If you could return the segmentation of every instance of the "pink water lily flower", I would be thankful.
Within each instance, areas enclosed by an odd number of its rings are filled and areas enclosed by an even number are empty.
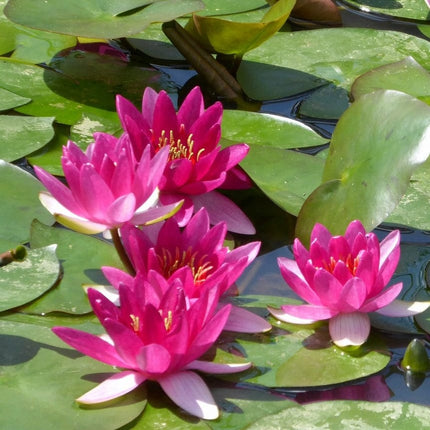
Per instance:
[[[270,312],[280,320],[292,323],[307,324],[322,320],[329,320],[329,332],[334,343],[339,346],[360,345],[366,341],[370,332],[369,312],[376,312],[388,316],[409,316],[422,312],[430,306],[430,302],[410,302],[395,300],[402,288],[402,282],[387,287],[400,258],[400,234],[398,230],[392,232],[380,243],[374,233],[367,233],[360,221],[356,220],[349,224],[344,236],[333,236],[322,224],[316,224],[312,232],[309,252],[297,238],[293,247],[295,261],[287,258],[279,258],[278,263],[283,277],[288,284],[307,304],[301,305],[283,305],[281,309],[269,308]]]
[[[119,139],[111,135],[99,133],[95,135],[95,142],[89,145],[85,153],[74,143],[70,141],[63,149],[62,165],[68,187],[43,169],[35,166],[36,175],[49,191],[40,193],[40,201],[55,217],[57,221],[79,232],[93,234],[119,227],[128,221],[139,226],[171,215],[178,209],[176,204],[163,206],[159,202],[158,197],[159,191],[157,187],[159,183],[168,158],[168,148],[163,149],[153,156],[148,149],[143,151],[138,159],[134,155],[128,136],[124,135]]]
[[[250,187],[250,179],[237,165],[248,153],[249,147],[245,144],[238,144],[222,149],[220,144],[221,132],[222,106],[218,101],[205,110],[203,97],[200,88],[196,87],[187,95],[177,114],[171,100],[165,90],[158,93],[148,87],[144,92],[141,113],[129,100],[117,95],[117,109],[123,128],[130,137],[138,157],[147,146],[155,153],[169,144],[169,158],[160,187],[160,199],[165,205],[183,199],[184,203],[180,211],[175,216],[182,227],[186,224],[194,212],[204,206],[208,211],[212,225],[225,220],[230,231],[246,234],[255,234],[255,228],[243,212],[229,199],[215,190],[219,188],[237,189]]]
[[[142,230],[129,225],[124,226],[121,230],[123,244],[136,272],[147,277],[151,276],[151,272],[155,271],[170,281],[178,277],[185,286],[185,294],[190,299],[199,298],[208,289],[219,289],[221,294],[225,294],[233,288],[235,282],[246,268],[255,258],[259,252],[260,242],[252,242],[231,250],[223,245],[227,231],[225,223],[220,223],[211,228],[207,211],[203,208],[193,216],[185,228],[181,229],[173,218],[166,220],[155,237],[151,237],[146,228]],[[228,330],[253,333],[271,330],[271,325],[263,318],[245,309],[233,306],[228,320],[225,326]],[[103,272],[111,284],[117,289],[121,283],[131,283],[131,275],[112,267],[102,267]]]
[[[106,335],[98,336],[75,329],[64,327],[56,327],[52,330],[65,342],[82,353],[109,365],[122,369],[76,400],[83,404],[93,404],[107,401],[128,393],[147,380],[157,381],[168,396],[178,405],[195,416],[206,419],[216,419],[220,413],[206,384],[196,371],[211,373],[232,373],[242,371],[250,367],[252,363],[223,364],[199,359],[214,343],[223,329],[230,311],[230,305],[217,309],[219,293],[215,290],[209,290],[193,303],[188,303],[180,279],[169,282],[159,275],[156,284],[147,285],[145,280],[138,277],[129,285],[121,285],[119,289],[121,307],[119,308],[96,290],[90,289],[88,295],[92,308],[106,331]]]

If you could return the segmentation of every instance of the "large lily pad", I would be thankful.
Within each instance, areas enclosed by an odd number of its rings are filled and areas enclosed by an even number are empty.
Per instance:
[[[50,141],[54,135],[52,124],[55,118],[51,117],[30,117],[20,116],[0,115],[0,158],[6,161],[14,161],[42,147]]]
[[[63,266],[64,274],[60,284],[42,297],[23,309],[24,312],[43,313],[58,311],[75,314],[83,314],[91,311],[91,307],[82,287],[83,284],[103,284],[107,282],[101,272],[100,267],[105,265],[118,267],[122,266],[114,248],[111,244],[96,238],[60,228],[54,228],[48,227],[38,222],[32,224],[31,237],[31,247],[39,247],[54,243],[58,245],[57,254]]]
[[[392,212],[408,188],[410,178],[415,169],[426,160],[430,152],[430,147],[425,143],[430,129],[430,108],[415,98],[400,92],[390,90],[375,92],[361,97],[345,112],[339,121],[332,138],[329,155],[326,162],[321,185],[307,199],[299,214],[296,230],[296,234],[304,243],[308,243],[311,231],[316,222],[326,225],[333,234],[343,234],[348,224],[354,219],[360,219],[368,230],[372,230]]]
[[[12,59],[4,58],[0,61],[0,86],[23,97],[31,98],[32,102],[15,109],[19,112],[35,116],[55,116],[57,122],[71,125],[81,120],[83,113],[92,120],[108,124],[119,123],[115,109],[115,96],[119,93],[139,104],[146,85],[160,90],[161,73],[154,70],[130,65],[119,58],[105,55],[80,51],[72,51],[65,57],[58,58],[51,64],[57,71],[19,62]],[[33,85],[27,85],[30,78]]]
[[[276,115],[268,114],[264,114],[234,110],[225,110],[223,114],[222,129],[222,136],[230,140],[248,143],[252,145],[262,145],[266,147],[274,147],[278,148],[289,149],[318,146],[329,142],[315,132],[308,126],[298,121]]]
[[[59,428],[66,430],[92,430],[96,428],[103,430],[114,430],[128,423],[137,417],[145,407],[146,402],[144,390],[136,390],[111,404],[96,408],[86,409],[78,407],[73,400],[93,387],[95,380],[103,380],[106,372],[111,372],[112,368],[88,357],[84,357],[75,351],[70,349],[47,328],[38,325],[24,324],[0,320],[0,375],[0,401],[4,413],[0,414],[0,428],[7,429],[55,430]]]
[[[0,88],[0,111],[6,111],[25,104],[31,101],[31,99],[24,97],[19,96],[19,95],[9,91],[2,88]]]
[[[387,19],[391,17],[406,21],[417,22],[428,21],[430,17],[429,9],[425,0],[410,0],[380,1],[358,0],[336,0],[338,4],[370,14],[380,18],[384,17]]]
[[[323,428],[332,429],[348,428],[384,430],[388,428],[393,430],[416,429],[428,428],[428,407],[402,402],[390,402],[378,403],[354,401],[335,401],[331,402],[320,402],[294,408],[288,408],[276,414],[258,420],[246,428],[250,430],[260,430],[284,428],[286,422],[291,430],[300,430],[305,428],[309,430],[315,430]]]
[[[430,43],[420,38],[398,32],[358,28],[340,28],[307,31],[278,33],[257,48],[245,54],[244,59],[239,68],[237,77],[247,95],[252,98],[258,99],[267,92],[273,98],[280,98],[292,95],[291,89],[286,80],[279,80],[282,75],[281,69],[285,69],[285,73],[290,73],[289,68],[302,73],[302,80],[299,74],[290,86],[297,86],[301,90],[296,93],[319,86],[324,83],[331,82],[337,86],[348,90],[355,79],[364,73],[379,66],[401,60],[407,56],[411,56],[424,67],[430,69],[430,63],[428,53],[430,49]],[[319,85],[316,81],[312,87],[312,80],[309,75],[322,80]],[[256,70],[255,63],[262,63]],[[273,79],[275,70],[277,79]]]
[[[0,312],[25,304],[38,297],[53,286],[57,280],[60,272],[60,266],[55,254],[56,245],[51,245],[46,247],[28,250],[25,258],[21,261],[15,261],[0,268]]]
[[[44,189],[41,183],[33,176],[20,168],[6,162],[0,160],[0,194],[2,197],[2,203],[0,206],[0,249],[3,251],[16,247],[19,243],[24,243],[28,241],[30,236],[30,224],[35,217],[44,223],[49,224],[53,222],[53,218],[40,203],[38,198],[39,192]],[[51,244],[47,243],[43,246]]]
[[[79,0],[72,0],[65,2],[61,0],[10,0],[4,10],[5,15],[12,21],[23,26],[60,33],[91,38],[117,38],[131,35],[139,32],[153,22],[165,22],[204,8],[204,4],[199,0],[148,0],[123,2],[122,0],[89,0],[84,3]]]

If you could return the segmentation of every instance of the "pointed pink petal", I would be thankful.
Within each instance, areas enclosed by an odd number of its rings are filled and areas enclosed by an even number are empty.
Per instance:
[[[198,360],[192,361],[184,368],[192,370],[198,370],[206,373],[217,374],[228,374],[240,372],[250,368],[253,364],[251,362],[243,363],[222,363],[202,361]]]
[[[119,294],[117,289],[110,285],[83,285],[82,287],[86,293],[87,293],[89,289],[92,289],[97,291],[100,293],[107,299],[116,306],[120,306]]]
[[[322,305],[337,305],[341,292],[343,291],[344,285],[339,282],[333,275],[324,269],[317,269],[314,276],[313,283],[312,287],[316,294],[320,299]]]
[[[354,277],[348,281],[343,287],[341,292],[337,298],[337,309],[343,313],[352,312],[356,311],[360,309],[365,300],[367,295],[367,291],[365,283],[359,278]]]
[[[402,283],[398,283],[384,290],[377,295],[367,300],[361,308],[361,312],[372,312],[384,307],[390,304],[400,293],[402,289]]]
[[[121,367],[126,367],[127,365],[120,357],[112,345],[95,335],[66,327],[55,327],[51,330],[66,343],[82,353],[109,365]]]
[[[305,280],[298,266],[295,261],[284,257],[281,257],[277,259],[281,274],[286,282],[295,293],[304,300],[309,303],[315,305],[321,305],[321,301],[319,297],[315,292],[308,284]]]
[[[184,371],[170,374],[158,379],[160,385],[171,400],[186,411],[193,415],[203,419],[216,419],[219,415],[219,410],[209,390],[201,377],[195,373],[190,371]]]
[[[197,121],[204,111],[204,105],[203,96],[199,87],[197,86],[190,91],[184,100],[178,112],[177,116],[179,124],[183,124],[185,126],[185,130],[189,130],[195,121]]]
[[[108,266],[102,266],[101,269],[104,275],[111,285],[117,290],[118,290],[120,283],[127,285],[131,285],[133,282],[133,277],[129,274],[117,268]]]
[[[247,189],[252,187],[252,181],[248,175],[243,170],[240,166],[235,166],[225,173],[227,173],[226,178],[222,186],[223,189]]]
[[[94,222],[77,217],[73,216],[69,216],[64,214],[59,213],[54,215],[56,221],[69,228],[77,232],[85,234],[97,234],[109,229],[113,226],[104,224]]]
[[[170,365],[172,360],[171,355],[168,350],[161,345],[155,343],[143,346],[138,354],[136,358],[137,363],[142,370],[147,373],[154,374],[162,374],[167,371]]]
[[[184,201],[180,201],[169,205],[151,208],[142,213],[136,213],[130,221],[135,225],[150,225],[164,220],[171,217],[177,213],[180,209]]]
[[[329,332],[334,343],[338,346],[343,347],[353,345],[362,345],[368,338],[370,331],[370,321],[367,313],[355,312],[353,313],[340,314],[330,319],[329,324]]]
[[[395,300],[390,303],[384,307],[375,311],[378,313],[386,316],[395,317],[403,317],[412,316],[420,313],[426,310],[430,307],[430,301],[419,302],[421,301],[412,302],[400,300]]]
[[[318,223],[316,223],[311,233],[310,244],[314,243],[315,241],[319,242],[320,246],[326,249],[328,249],[329,243],[330,238],[331,239],[332,235],[328,229],[323,225]]]
[[[121,396],[131,391],[145,381],[145,376],[139,373],[132,371],[123,371],[112,376],[107,379],[94,388],[77,399],[75,400],[79,403],[84,404],[94,404],[104,402]]]
[[[173,132],[173,137],[176,138],[178,133],[178,128],[176,112],[172,102],[169,96],[165,91],[161,91],[158,95],[154,109],[153,114],[152,128],[154,137],[155,137],[156,141],[163,135],[163,131],[167,138],[169,138],[170,132]]]
[[[202,195],[190,196],[194,204],[195,211],[199,210],[200,208],[205,207],[209,215],[211,224],[217,224],[222,221],[226,222],[229,231],[244,234],[255,234],[255,229],[251,222],[238,206],[237,206],[229,199],[223,195],[215,191],[213,191]]]
[[[269,331],[272,327],[270,323],[263,318],[246,309],[235,306],[232,306],[230,314],[228,319],[223,329],[226,330],[244,333],[257,333]]]
[[[193,135],[195,144],[194,148],[198,151],[202,148],[206,148],[208,151],[212,151],[219,141],[221,135],[220,130],[223,109],[220,102],[217,102],[212,105],[197,119],[189,130],[189,133]],[[214,128],[217,132],[214,135],[212,131]],[[208,135],[210,140],[207,139]]]
[[[334,258],[334,260],[346,260],[346,259],[350,253],[350,248],[348,243],[346,239],[342,236],[333,236],[329,241],[328,252],[330,256]]]
[[[141,106],[142,113],[142,117],[146,120],[149,125],[151,125],[153,120],[153,114],[156,103],[158,97],[158,93],[153,89],[150,87],[146,87],[143,95],[142,102],[142,108]]]
[[[366,232],[363,225],[362,224],[359,220],[353,220],[348,226],[345,232],[344,236],[349,244],[350,247],[353,248],[353,244],[357,236],[361,235],[362,237],[366,237]]]
[[[132,218],[135,212],[136,204],[136,200],[134,194],[130,193],[131,194],[124,195],[116,199],[107,209],[107,216],[111,221],[113,225],[119,226],[128,221]]]
[[[338,313],[322,306],[310,305],[283,305],[280,310],[270,307],[268,307],[269,312],[279,320],[296,324],[309,324],[318,321],[328,319],[332,317]]]

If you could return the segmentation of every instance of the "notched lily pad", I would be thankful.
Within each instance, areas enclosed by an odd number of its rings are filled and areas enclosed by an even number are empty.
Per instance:
[[[58,278],[60,273],[60,265],[55,253],[56,245],[50,245],[42,248],[29,249],[25,258],[21,261],[14,261],[4,266],[0,267],[0,312],[23,305],[37,298],[47,291],[54,285]]]

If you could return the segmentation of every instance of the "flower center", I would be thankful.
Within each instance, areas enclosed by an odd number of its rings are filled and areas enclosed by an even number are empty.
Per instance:
[[[329,262],[325,261],[323,267],[323,268],[331,273],[333,273],[334,269],[335,269],[336,265],[339,261],[343,261],[353,276],[355,277],[359,262],[359,256],[354,259],[352,257],[349,253],[346,259],[341,257],[337,260],[333,257],[331,256]]]
[[[199,257],[197,252],[193,252],[192,247],[190,247],[186,250],[181,251],[177,246],[173,254],[169,249],[162,249],[162,253],[157,255],[163,271],[163,275],[168,278],[177,270],[182,267],[188,266],[191,270],[195,285],[198,286],[202,284],[210,275],[213,269],[211,262],[207,258],[207,254]]]
[[[198,161],[205,148],[201,148],[196,154],[194,151],[194,142],[192,134],[186,134],[184,124],[181,124],[179,132],[179,137],[175,137],[172,130],[168,131],[162,130],[161,134],[158,138],[158,143],[156,137],[153,135],[152,141],[155,146],[156,152],[167,145],[170,145],[169,154],[169,161],[184,158],[189,159],[194,164]]]

